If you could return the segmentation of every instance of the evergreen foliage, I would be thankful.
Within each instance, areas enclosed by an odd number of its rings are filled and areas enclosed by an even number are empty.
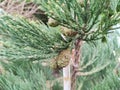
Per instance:
[[[11,16],[1,16],[0,23],[1,34],[11,38],[11,42],[13,43],[12,48],[3,48],[3,50],[1,50],[1,56],[12,56],[14,58],[29,58],[29,59],[33,58],[38,60],[39,59],[44,59],[48,58],[53,57],[62,50],[68,47],[69,45],[69,43],[64,40],[61,35],[61,32],[58,30],[59,28],[56,30],[52,28],[49,28],[43,24],[28,21],[28,20],[20,18],[16,18]]]
[[[100,44],[102,43],[100,41],[95,43],[97,43],[97,47],[89,45],[91,44],[84,43],[84,46],[82,46],[82,52],[81,63],[82,67],[88,65],[83,71],[89,71],[93,69],[95,70],[96,66],[98,68],[105,64],[105,63],[110,62],[109,66],[106,67],[106,68],[99,72],[92,74],[93,75],[83,76],[79,77],[77,81],[77,90],[109,90],[113,85],[113,89],[111,90],[118,90],[119,86],[119,82],[118,78],[113,72],[113,68],[114,68],[116,64],[115,59],[112,51],[119,48],[114,48],[113,43],[109,42],[108,44],[104,43]],[[0,76],[0,89],[3,90],[42,90],[50,90],[50,88],[46,87],[46,85],[48,81],[52,84],[53,82],[53,86],[50,87],[54,90],[58,89],[59,90],[63,89],[62,88],[61,83],[56,81],[62,81],[62,79],[60,80],[55,79],[52,75],[51,69],[47,66],[47,67],[42,66],[41,61],[35,63],[30,61],[27,61],[23,59],[20,59],[16,61],[10,60],[9,63],[10,64],[2,62],[2,66],[3,65],[5,69],[5,73],[4,74]],[[89,61],[89,65],[87,64]],[[87,52],[86,50],[87,48]],[[92,51],[94,52],[91,52]]]
[[[5,90],[49,90],[46,86],[46,81],[50,79],[50,80],[54,79],[50,77],[51,73],[45,68],[46,70],[47,71],[42,70],[38,68],[44,68],[39,66],[41,65],[37,62],[34,67],[33,59],[34,60],[42,60],[47,59],[47,60],[56,56],[62,51],[68,49],[66,48],[70,47],[70,49],[75,48],[74,44],[77,39],[83,40],[84,41],[91,42],[102,38],[102,42],[106,41],[106,37],[108,33],[110,33],[114,30],[113,26],[119,23],[120,19],[119,4],[118,0],[115,1],[114,5],[112,4],[113,0],[85,0],[82,2],[77,1],[79,0],[40,0],[42,8],[46,13],[48,16],[55,20],[59,23],[60,27],[62,26],[73,31],[77,33],[75,36],[63,35],[63,32],[61,32],[59,27],[54,28],[45,26],[41,21],[41,23],[27,20],[23,18],[18,18],[7,15],[0,16],[0,33],[8,38],[10,38],[10,47],[5,45],[5,46],[0,49],[0,56],[6,58],[10,60],[18,60],[14,62],[13,61],[11,66],[4,64],[5,68],[7,72],[4,74],[0,76],[0,89]],[[78,78],[78,88],[85,90],[89,89],[91,88],[88,87],[94,86],[90,89],[92,90],[106,90],[111,89],[111,85],[113,85],[112,89],[116,90],[117,89],[119,88],[119,83],[118,85],[119,80],[113,75],[107,76],[107,78],[105,78],[104,74],[106,74],[111,71],[106,71],[105,68],[110,64],[111,66],[111,63],[104,63],[106,62],[114,60],[113,49],[113,47],[105,44],[101,44],[100,42],[95,43],[96,47],[90,45],[85,42],[84,46],[82,48],[82,55],[80,65],[81,63],[80,71],[82,72],[86,72],[82,75],[89,75],[87,76]],[[60,86],[56,84],[54,88],[58,87],[62,88]],[[96,73],[92,78],[91,74],[94,74],[92,73]],[[20,63],[20,61],[23,66],[19,67]],[[91,80],[90,83],[89,83],[85,81]],[[46,73],[46,77],[44,76],[45,72],[48,72]],[[105,87],[101,87],[101,85],[105,85]],[[112,49],[108,48],[109,47],[107,46],[112,47]],[[97,83],[101,81],[100,85]],[[25,64],[29,62],[29,64],[27,65]],[[10,61],[9,65],[12,62]],[[101,72],[98,71],[102,70]],[[100,78],[97,77],[100,76]]]
[[[46,85],[46,79],[48,79],[45,74],[46,74],[42,68],[40,67],[42,67],[41,64],[34,64],[30,62],[22,61],[20,59],[19,63],[18,61],[13,63],[9,63],[9,66],[7,63],[7,66],[4,62],[3,66],[5,67],[6,71],[3,75],[0,76],[0,89],[3,90],[49,90],[47,86]],[[49,72],[48,68],[47,71],[48,72]]]
[[[71,29],[77,32],[78,32],[78,34],[73,40],[77,39],[78,38],[83,40],[88,41],[96,40],[102,38],[104,39],[106,35],[107,34],[111,32],[112,26],[113,26],[120,22],[120,17],[119,19],[120,13],[114,13],[114,11],[118,12],[116,10],[118,6],[118,0],[115,1],[113,6],[113,1],[111,0],[76,0],[44,0],[40,0],[41,2],[41,6],[44,11],[45,11],[48,16],[56,20],[60,25]]]
[[[111,28],[113,30],[112,26],[116,25],[120,20],[119,15],[120,17],[120,13],[111,14],[112,7],[114,6],[114,11],[117,7],[117,4],[111,5],[109,0],[109,4],[107,0],[101,0],[97,1],[91,0],[84,0],[84,2],[80,2],[76,0],[71,1],[67,0],[58,1],[54,0],[48,0],[50,1],[42,0],[41,1],[41,5],[44,11],[46,11],[47,15],[48,15],[54,19],[61,25],[70,29],[78,33],[74,37],[69,36],[65,36],[65,38],[64,39],[61,31],[57,28],[53,28],[45,26],[45,25],[33,22],[23,19],[10,16],[1,16],[0,19],[0,25],[1,33],[10,37],[14,42],[14,44],[23,48],[18,48],[16,47],[2,50],[1,55],[2,56],[6,55],[7,56],[11,56],[15,58],[19,58],[19,56],[23,58],[30,58],[43,59],[53,57],[61,51],[69,47],[74,48],[74,43],[76,39],[80,39],[90,42],[88,41],[93,41],[102,38],[103,43],[104,42],[106,38],[105,38],[107,34],[111,32]],[[28,48],[25,47],[27,46]],[[10,52],[12,53],[7,53]]]
[[[119,90],[120,88],[120,82],[119,84],[120,81],[116,76],[112,74],[109,74],[105,77],[107,78],[104,78],[102,82],[98,82],[100,83],[94,86],[90,89],[85,89],[88,90]]]
[[[78,90],[91,90],[98,85],[98,87],[104,87],[104,84],[99,85],[100,82],[101,84],[103,80],[106,84],[107,83],[111,83],[110,82],[105,82],[104,80],[105,79],[109,81],[110,78],[106,78],[110,76],[111,78],[115,78],[115,81],[110,81],[116,83],[116,81],[119,81],[117,77],[115,75],[113,71],[114,66],[115,68],[116,63],[116,59],[113,53],[113,49],[114,50],[119,48],[113,46],[112,40],[107,44],[104,43],[100,44],[100,41],[96,42],[98,44],[96,44],[97,46],[95,47],[88,44],[84,44],[82,48],[82,52],[81,63],[80,62],[81,66],[81,71],[85,72],[89,72],[93,71],[93,72],[97,70],[98,72],[90,74],[89,73],[86,75],[82,74],[84,75],[80,77],[78,77],[77,84]],[[101,69],[104,65],[108,65],[102,69]],[[100,89],[103,90],[108,90],[106,89]],[[107,86],[110,87],[110,86],[111,85]],[[93,87],[92,88],[92,89],[89,88]],[[105,87],[107,88],[106,85]],[[116,87],[117,88],[120,86]],[[115,90],[117,89],[112,89]],[[116,44],[115,42],[114,44]],[[99,70],[100,69],[100,72]]]

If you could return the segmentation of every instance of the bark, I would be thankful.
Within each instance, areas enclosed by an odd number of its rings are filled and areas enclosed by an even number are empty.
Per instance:
[[[79,68],[80,57],[80,53],[81,43],[82,41],[78,39],[77,41],[76,39],[75,46],[74,58],[73,63],[72,70],[71,83],[71,90],[76,90],[76,83],[77,71]]]

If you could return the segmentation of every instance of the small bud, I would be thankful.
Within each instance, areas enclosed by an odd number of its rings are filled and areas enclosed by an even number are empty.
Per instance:
[[[58,26],[59,24],[57,21],[51,18],[49,18],[48,23],[49,26],[54,27]]]

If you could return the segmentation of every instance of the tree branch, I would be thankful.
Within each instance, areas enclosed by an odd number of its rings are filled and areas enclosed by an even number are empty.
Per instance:
[[[79,72],[78,71],[77,76],[86,76],[91,75],[98,72],[102,70],[110,64],[111,63],[108,63],[104,65],[104,66],[96,68],[88,72]]]

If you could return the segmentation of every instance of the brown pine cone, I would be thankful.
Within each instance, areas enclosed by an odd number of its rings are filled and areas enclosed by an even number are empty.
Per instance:
[[[75,36],[79,33],[77,32],[72,30],[65,27],[61,27],[61,31],[63,35],[71,37]]]
[[[50,67],[54,69],[55,70],[59,70],[67,66],[68,65],[72,55],[72,53],[70,49],[66,49],[66,50],[61,51],[57,57],[51,61]]]

